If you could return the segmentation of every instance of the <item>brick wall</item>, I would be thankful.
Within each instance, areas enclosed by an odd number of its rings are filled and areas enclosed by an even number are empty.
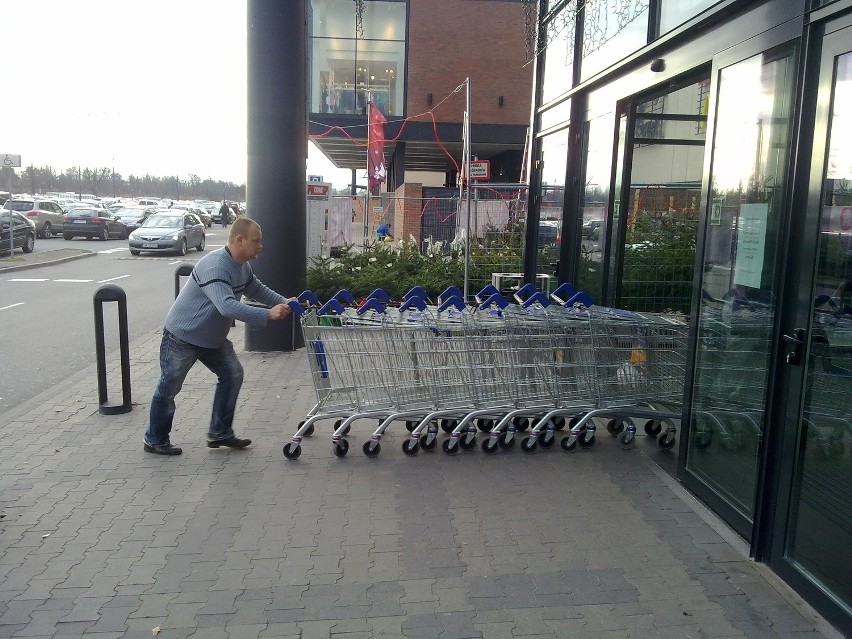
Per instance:
[[[397,200],[394,210],[394,218],[392,224],[392,234],[395,239],[408,241],[412,235],[419,247],[421,239],[421,226],[420,221],[422,190],[422,185],[418,183],[406,183],[397,188],[393,195],[399,198],[405,198]]]
[[[471,107],[472,123],[527,125],[530,119],[533,64],[526,64],[524,10],[522,3],[478,0],[415,0],[409,4],[408,115],[415,115],[430,110],[469,76],[471,80]],[[459,91],[442,104],[435,114],[439,122],[462,122],[465,105],[465,92]],[[433,105],[428,105],[427,96],[433,94]],[[504,106],[500,107],[497,100],[504,95]]]

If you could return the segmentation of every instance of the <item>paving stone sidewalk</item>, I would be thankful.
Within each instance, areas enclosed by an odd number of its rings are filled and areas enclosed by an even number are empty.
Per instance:
[[[404,428],[389,431],[378,458],[366,458],[359,449],[376,422],[355,422],[350,455],[340,460],[332,454],[329,426],[320,424],[298,460],[286,461],[281,450],[315,400],[305,353],[240,353],[246,373],[235,428],[256,443],[244,451],[208,450],[203,443],[216,379],[200,365],[191,372],[179,397],[173,442],[184,447],[184,456],[169,458],[143,453],[141,440],[151,393],[158,375],[158,332],[130,345],[134,411],[120,416],[99,415],[94,367],[0,417],[0,637],[316,638],[536,638],[839,637],[766,568],[745,558],[742,544],[638,450],[623,451],[606,436],[592,449],[565,455],[558,447],[528,456],[516,449],[487,456],[477,448],[450,458],[438,450],[409,458],[400,451]],[[231,331],[238,352],[243,350],[243,327]],[[110,386],[120,390],[120,373],[110,370]]]

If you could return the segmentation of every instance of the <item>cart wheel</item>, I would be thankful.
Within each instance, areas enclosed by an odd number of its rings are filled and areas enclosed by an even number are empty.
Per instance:
[[[288,459],[294,459],[298,458],[301,452],[301,445],[290,442],[283,447],[283,452],[284,456]]]
[[[566,436],[561,440],[560,445],[564,452],[574,452],[576,449],[577,441],[576,437],[572,436]]]
[[[607,431],[614,437],[616,437],[624,431],[625,426],[623,420],[611,419],[607,421],[606,427]]]
[[[459,439],[459,443],[462,449],[468,450],[474,447],[476,443],[476,436],[475,432],[467,432]]]
[[[451,438],[447,438],[442,443],[442,448],[445,453],[449,455],[456,455],[459,451],[459,446],[457,445],[458,441]]]
[[[530,454],[534,453],[537,447],[538,443],[537,439],[530,436],[526,436],[521,442],[521,448],[524,453]]]
[[[555,442],[555,434],[553,430],[548,429],[548,430],[542,432],[538,439],[538,444],[545,448],[550,448]]]
[[[402,445],[402,449],[404,453],[408,456],[415,456],[418,451],[420,446],[418,441],[410,439],[406,439]]]
[[[585,448],[589,448],[593,446],[595,442],[595,433],[586,430],[579,436],[578,441],[581,447]]]
[[[442,419],[440,422],[440,426],[443,431],[448,434],[452,432],[458,425],[458,421],[454,419]]]
[[[660,420],[656,420],[652,419],[647,421],[644,426],[644,429],[647,435],[651,437],[655,437],[659,435],[662,429],[662,424]]]
[[[495,453],[498,447],[498,440],[490,437],[483,440],[481,444],[482,451],[486,453],[491,454]]]
[[[529,428],[530,422],[529,418],[519,417],[512,418],[512,422],[516,429],[520,432],[524,432]]]
[[[713,435],[712,431],[704,431],[696,434],[695,439],[695,446],[699,449],[706,449],[711,445],[712,441]]]
[[[556,430],[563,430],[566,425],[566,420],[564,416],[559,415],[552,419],[553,423]]]
[[[362,449],[365,455],[369,457],[374,457],[379,454],[381,449],[380,442],[371,439],[363,443]]]
[[[582,418],[575,416],[568,421],[569,428],[573,429],[580,420]]]
[[[334,426],[334,431],[338,431],[336,430],[342,425],[344,420],[340,419],[339,419],[335,421]],[[350,432],[351,428],[351,424],[348,424],[345,429],[346,430],[342,431],[341,435],[346,435]]]
[[[406,423],[406,428],[409,432],[413,432],[417,426],[419,422],[412,420],[407,420]]]
[[[334,443],[334,453],[337,457],[342,458],[346,456],[348,452],[349,446],[349,442],[345,439],[341,439]]]
[[[635,434],[629,431],[619,433],[618,439],[618,443],[621,448],[625,450],[632,449],[635,445]]]
[[[487,432],[491,430],[494,426],[494,420],[489,418],[481,418],[477,419],[477,428],[482,432]]]
[[[658,438],[658,444],[661,448],[666,449],[670,449],[674,446],[675,442],[675,437],[673,433],[667,432]]]
[[[309,437],[314,433],[315,428],[313,423],[312,423],[304,434],[304,436]]]
[[[435,432],[427,432],[421,437],[420,444],[423,450],[431,451],[436,447],[437,443],[437,436]]]
[[[515,443],[515,437],[504,431],[500,435],[497,440],[498,444],[502,449],[507,450],[513,448]]]

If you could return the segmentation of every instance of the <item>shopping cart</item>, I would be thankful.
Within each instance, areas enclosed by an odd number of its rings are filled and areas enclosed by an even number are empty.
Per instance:
[[[707,449],[717,437],[720,445],[728,450],[750,448],[756,451],[760,440],[766,398],[765,394],[769,367],[768,359],[772,344],[773,310],[763,305],[735,299],[717,300],[707,299],[703,305],[699,327],[699,336],[696,351],[696,377],[692,397],[693,436],[696,448]]]
[[[685,374],[688,325],[680,317],[661,314],[640,314],[625,310],[590,306],[586,295],[578,308],[589,316],[592,355],[581,360],[594,367],[593,389],[590,395],[594,407],[576,418],[577,406],[557,407],[547,412],[521,442],[522,451],[533,453],[539,445],[548,446],[552,444],[556,428],[555,420],[561,416],[573,416],[568,434],[562,438],[560,445],[565,452],[573,451],[578,443],[585,448],[594,444],[596,430],[594,418],[610,418],[606,427],[624,449],[635,445],[636,428],[634,418],[646,419],[646,434],[657,436],[666,424],[666,430],[658,440],[661,447],[669,448],[674,445],[677,428],[675,421],[680,418]],[[574,305],[578,293],[565,301],[557,295],[565,306]]]

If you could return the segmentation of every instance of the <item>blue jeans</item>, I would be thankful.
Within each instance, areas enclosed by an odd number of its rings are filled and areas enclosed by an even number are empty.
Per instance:
[[[207,436],[210,441],[224,440],[235,435],[232,426],[236,404],[243,380],[243,368],[234,351],[232,343],[228,340],[218,349],[202,348],[183,341],[164,329],[160,349],[160,359],[161,375],[151,403],[149,424],[144,436],[145,443],[152,445],[169,445],[175,410],[175,397],[180,391],[187,374],[196,361],[200,361],[218,377],[214,398],[211,419]]]

